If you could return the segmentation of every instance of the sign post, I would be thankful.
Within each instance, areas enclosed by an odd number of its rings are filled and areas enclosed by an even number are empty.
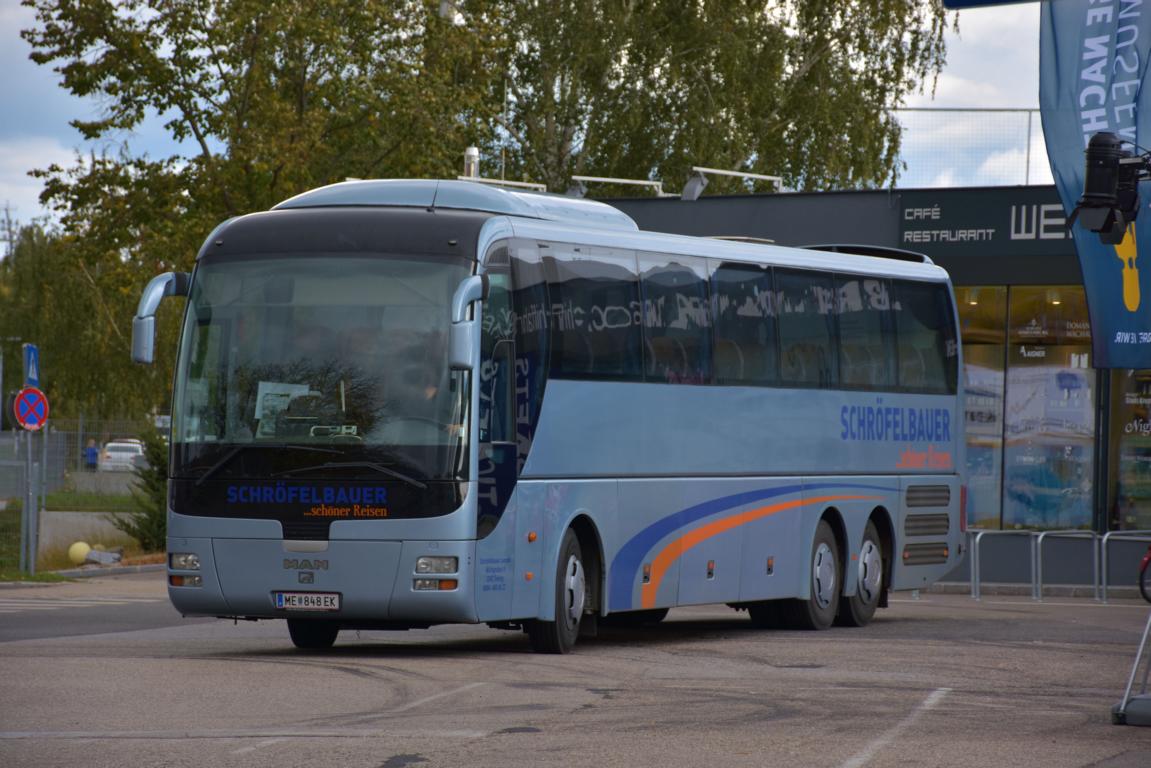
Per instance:
[[[26,468],[25,500],[22,512],[22,563],[29,574],[35,574],[38,543],[38,490],[39,480],[37,476],[40,465],[33,463],[33,433],[45,427],[49,413],[49,403],[45,394],[35,386],[26,386],[16,396],[13,402],[13,417],[16,423],[25,430]],[[26,344],[25,349],[25,377],[34,372],[38,380],[38,354],[34,353],[30,358],[34,364],[30,367]]]

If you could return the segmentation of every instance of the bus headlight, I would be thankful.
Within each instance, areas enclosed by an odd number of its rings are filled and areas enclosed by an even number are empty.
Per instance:
[[[198,555],[194,553],[169,553],[169,565],[172,570],[200,570],[200,560]]]
[[[437,574],[456,573],[458,569],[458,557],[436,556],[422,556],[417,559],[416,563],[415,572],[421,574]]]

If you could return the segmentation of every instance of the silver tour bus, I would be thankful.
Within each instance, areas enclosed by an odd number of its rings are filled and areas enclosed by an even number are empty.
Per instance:
[[[956,312],[948,275],[927,259],[898,252],[872,255],[643,232],[619,210],[596,202],[496,189],[465,181],[345,182],[303,193],[265,212],[229,219],[207,237],[191,273],[161,274],[146,287],[133,326],[133,359],[152,362],[156,308],[165,296],[187,296],[174,388],[167,547],[169,599],[183,615],[286,620],[293,644],[310,649],[329,647],[343,628],[400,630],[458,621],[526,631],[535,650],[562,654],[606,623],[657,622],[675,605],[730,604],[760,626],[864,626],[893,590],[922,589],[957,565],[962,539],[963,411]]]

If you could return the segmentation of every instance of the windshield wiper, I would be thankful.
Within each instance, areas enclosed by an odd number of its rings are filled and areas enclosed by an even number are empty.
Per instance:
[[[313,471],[328,469],[368,469],[400,480],[422,490],[427,488],[426,484],[407,475],[378,463],[366,461],[353,461],[351,462],[329,462],[311,466],[295,468],[274,473],[271,477],[283,477]]]
[[[341,454],[339,450],[317,446],[290,444],[274,444],[246,443],[232,447],[215,463],[200,475],[193,484],[198,487],[216,474],[240,454],[245,451],[254,447],[294,450],[301,450],[324,453]]]

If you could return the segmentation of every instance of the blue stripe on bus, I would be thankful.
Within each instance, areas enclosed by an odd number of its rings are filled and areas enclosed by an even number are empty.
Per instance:
[[[876,490],[891,493],[894,489],[890,487],[845,483],[824,483],[812,485],[801,484],[761,489],[745,492],[707,501],[672,514],[658,520],[640,531],[622,546],[612,562],[609,572],[609,606],[611,611],[625,611],[633,608],[632,599],[635,579],[646,554],[664,538],[678,529],[688,526],[716,513],[765,499],[811,490],[842,488]]]

